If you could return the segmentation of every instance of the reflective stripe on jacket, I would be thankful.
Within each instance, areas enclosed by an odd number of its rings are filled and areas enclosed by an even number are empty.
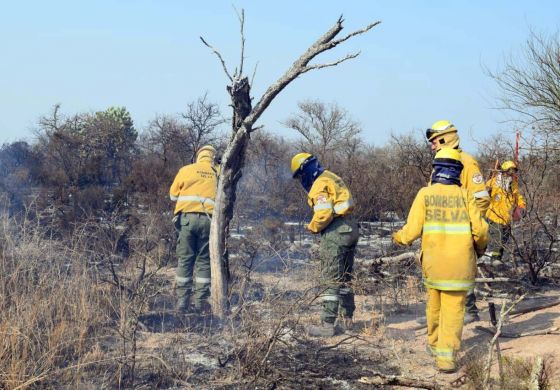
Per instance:
[[[499,172],[497,176],[489,180],[486,184],[489,189],[490,195],[490,206],[485,216],[490,220],[498,224],[505,225],[510,225],[512,218],[512,213],[516,207],[526,208],[526,203],[524,197],[519,192],[518,183],[514,180],[507,185],[507,189],[503,188],[505,186],[501,185],[500,186],[501,174]]]
[[[334,217],[340,215],[342,216],[350,214],[354,207],[352,196],[348,188],[340,177],[329,171],[325,170],[314,182],[308,194],[308,205],[313,208],[313,217],[311,221],[308,225],[308,229],[315,233],[320,232],[330,224]]]
[[[459,149],[463,168],[460,178],[462,187],[468,190],[473,196],[477,206],[482,214],[484,215],[489,206],[490,200],[489,194],[486,188],[484,179],[477,162],[471,155]]]
[[[182,167],[176,176],[169,192],[171,200],[177,201],[174,213],[185,212],[194,212],[212,214],[215,200],[217,183],[217,176],[210,159],[202,159],[201,161]]]
[[[420,189],[410,210],[407,221],[404,227],[392,236],[397,243],[404,245],[409,245],[417,238],[422,237],[422,267],[424,284],[429,288],[453,291],[468,290],[473,287],[476,274],[476,253],[483,252],[487,244],[488,225],[483,219],[472,195],[466,190],[455,185],[446,185],[438,183]]]

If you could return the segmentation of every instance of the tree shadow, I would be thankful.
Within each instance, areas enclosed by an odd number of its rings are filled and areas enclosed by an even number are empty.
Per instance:
[[[530,332],[536,331],[545,330],[553,326],[556,319],[560,318],[560,313],[552,313],[548,312],[546,313],[538,313],[531,317],[527,319],[520,322],[512,322],[505,325],[504,331],[513,333]]]
[[[560,317],[560,313],[537,313],[532,317],[523,321],[506,323],[502,328],[502,333],[507,334],[515,334],[545,330],[553,326],[556,319]],[[492,335],[480,330],[474,329],[475,334],[471,337],[462,341],[463,348],[468,349],[475,347],[479,347],[486,344],[492,337]],[[494,332],[494,327],[489,323],[484,323],[480,322],[479,324],[486,327]],[[513,338],[500,337],[500,340],[512,340]]]

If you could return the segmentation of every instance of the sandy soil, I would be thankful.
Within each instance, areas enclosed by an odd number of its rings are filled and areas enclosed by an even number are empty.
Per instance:
[[[464,368],[455,374],[440,374],[433,367],[433,360],[426,354],[425,350],[427,335],[425,328],[420,328],[416,318],[423,315],[424,304],[420,303],[410,308],[409,312],[387,316],[385,320],[385,328],[379,327],[385,336],[400,346],[406,345],[410,353],[402,355],[402,371],[403,375],[409,374],[427,379],[432,378],[448,383],[464,375]],[[554,388],[560,388],[560,332],[556,331],[546,335],[528,336],[516,338],[499,338],[500,344],[503,356],[522,357],[530,358],[538,356],[549,357],[552,371],[554,375]],[[547,330],[555,327],[560,329],[560,305],[508,318],[502,329],[503,333],[517,333]],[[491,335],[475,328],[482,326],[489,329],[493,329],[487,308],[480,311],[482,321],[466,325],[463,332],[463,344],[460,359],[475,348],[481,348],[486,354]],[[534,299],[528,299],[517,306],[521,308],[549,302],[558,298],[558,292],[551,291],[541,297]],[[478,301],[479,308],[487,307],[486,301]]]

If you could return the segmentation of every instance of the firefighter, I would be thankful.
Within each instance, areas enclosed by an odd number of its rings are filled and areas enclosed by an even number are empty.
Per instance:
[[[460,151],[452,148],[442,148],[435,156],[430,184],[419,191],[412,205],[405,226],[393,235],[393,240],[399,245],[409,245],[418,238],[422,237],[420,262],[422,267],[423,282],[427,290],[426,314],[428,334],[428,350],[436,359],[436,367],[443,372],[452,372],[456,370],[455,355],[460,348],[465,310],[465,299],[467,292],[473,288],[476,274],[476,264],[477,254],[483,254],[487,243],[488,225],[481,215],[475,199],[470,192],[461,187],[460,177],[463,168]]]
[[[505,161],[501,166],[499,171],[496,176],[489,180],[486,184],[490,194],[491,201],[486,216],[489,223],[489,244],[486,253],[480,260],[485,263],[491,265],[502,260],[504,248],[508,241],[511,235],[511,224],[513,220],[517,220],[525,213],[526,207],[526,203],[524,198],[519,192],[516,176],[518,170],[515,162],[511,161]]]
[[[431,144],[432,151],[436,152],[444,148],[450,148],[458,150],[460,154],[460,158],[463,168],[460,178],[461,187],[467,189],[473,196],[481,214],[484,216],[488,208],[490,201],[489,193],[486,188],[484,179],[477,162],[471,155],[461,150],[459,145],[460,141],[457,128],[449,121],[445,120],[441,120],[434,123],[430,128],[426,130],[426,138]],[[476,306],[476,297],[473,290],[467,294],[466,305],[467,312],[465,316],[465,324],[479,320],[478,309]]]
[[[293,177],[299,180],[307,193],[307,202],[313,210],[313,216],[306,228],[313,233],[321,235],[319,252],[320,256],[321,280],[322,291],[320,295],[322,305],[321,324],[317,326],[308,326],[307,331],[310,336],[319,337],[329,337],[335,334],[335,322],[340,315],[339,322],[344,330],[351,330],[353,325],[352,319],[355,308],[354,295],[351,285],[353,274],[353,266],[355,251],[359,235],[358,225],[350,216],[354,206],[352,196],[348,188],[340,177],[322,167],[316,157],[309,153],[297,153],[291,161],[291,170]]]
[[[182,167],[177,174],[169,191],[171,200],[176,201],[174,213],[174,221],[179,234],[176,250],[178,261],[175,280],[176,284],[175,290],[178,298],[176,307],[177,311],[182,313],[195,312],[204,314],[209,312],[210,308],[208,301],[211,280],[210,267],[209,246],[210,224],[213,211],[217,184],[217,172],[213,162],[217,151],[210,145],[205,145],[196,152],[195,163]],[[194,286],[194,309],[191,305],[191,297]]]

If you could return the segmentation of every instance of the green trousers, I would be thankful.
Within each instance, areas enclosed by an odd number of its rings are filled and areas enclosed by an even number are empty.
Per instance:
[[[208,215],[199,213],[182,213],[180,221],[180,230],[176,250],[178,261],[178,265],[176,271],[176,293],[179,299],[190,300],[194,283],[194,304],[198,308],[206,301],[210,295],[210,284],[211,280],[209,248],[210,224],[211,221]]]
[[[511,236],[511,227],[508,225],[504,225],[496,223],[490,220],[487,220],[489,228],[488,233],[489,239],[487,248],[485,254],[491,257],[492,259],[501,260],[503,255],[504,249]],[[476,306],[476,297],[473,290],[468,290],[466,297],[466,312],[473,314],[478,314],[478,309]]]
[[[494,258],[501,259],[503,255],[504,249],[511,236],[511,229],[510,225],[499,224],[495,222],[488,220],[489,229],[488,232],[489,238],[488,245],[486,251],[488,253]]]
[[[339,313],[345,318],[352,318],[355,309],[354,294],[351,285],[355,251],[359,236],[359,228],[355,221],[347,217],[336,217],[321,233],[320,249],[321,271],[321,285],[322,291],[321,296],[323,309],[321,316],[322,321],[328,323],[334,323]]]

